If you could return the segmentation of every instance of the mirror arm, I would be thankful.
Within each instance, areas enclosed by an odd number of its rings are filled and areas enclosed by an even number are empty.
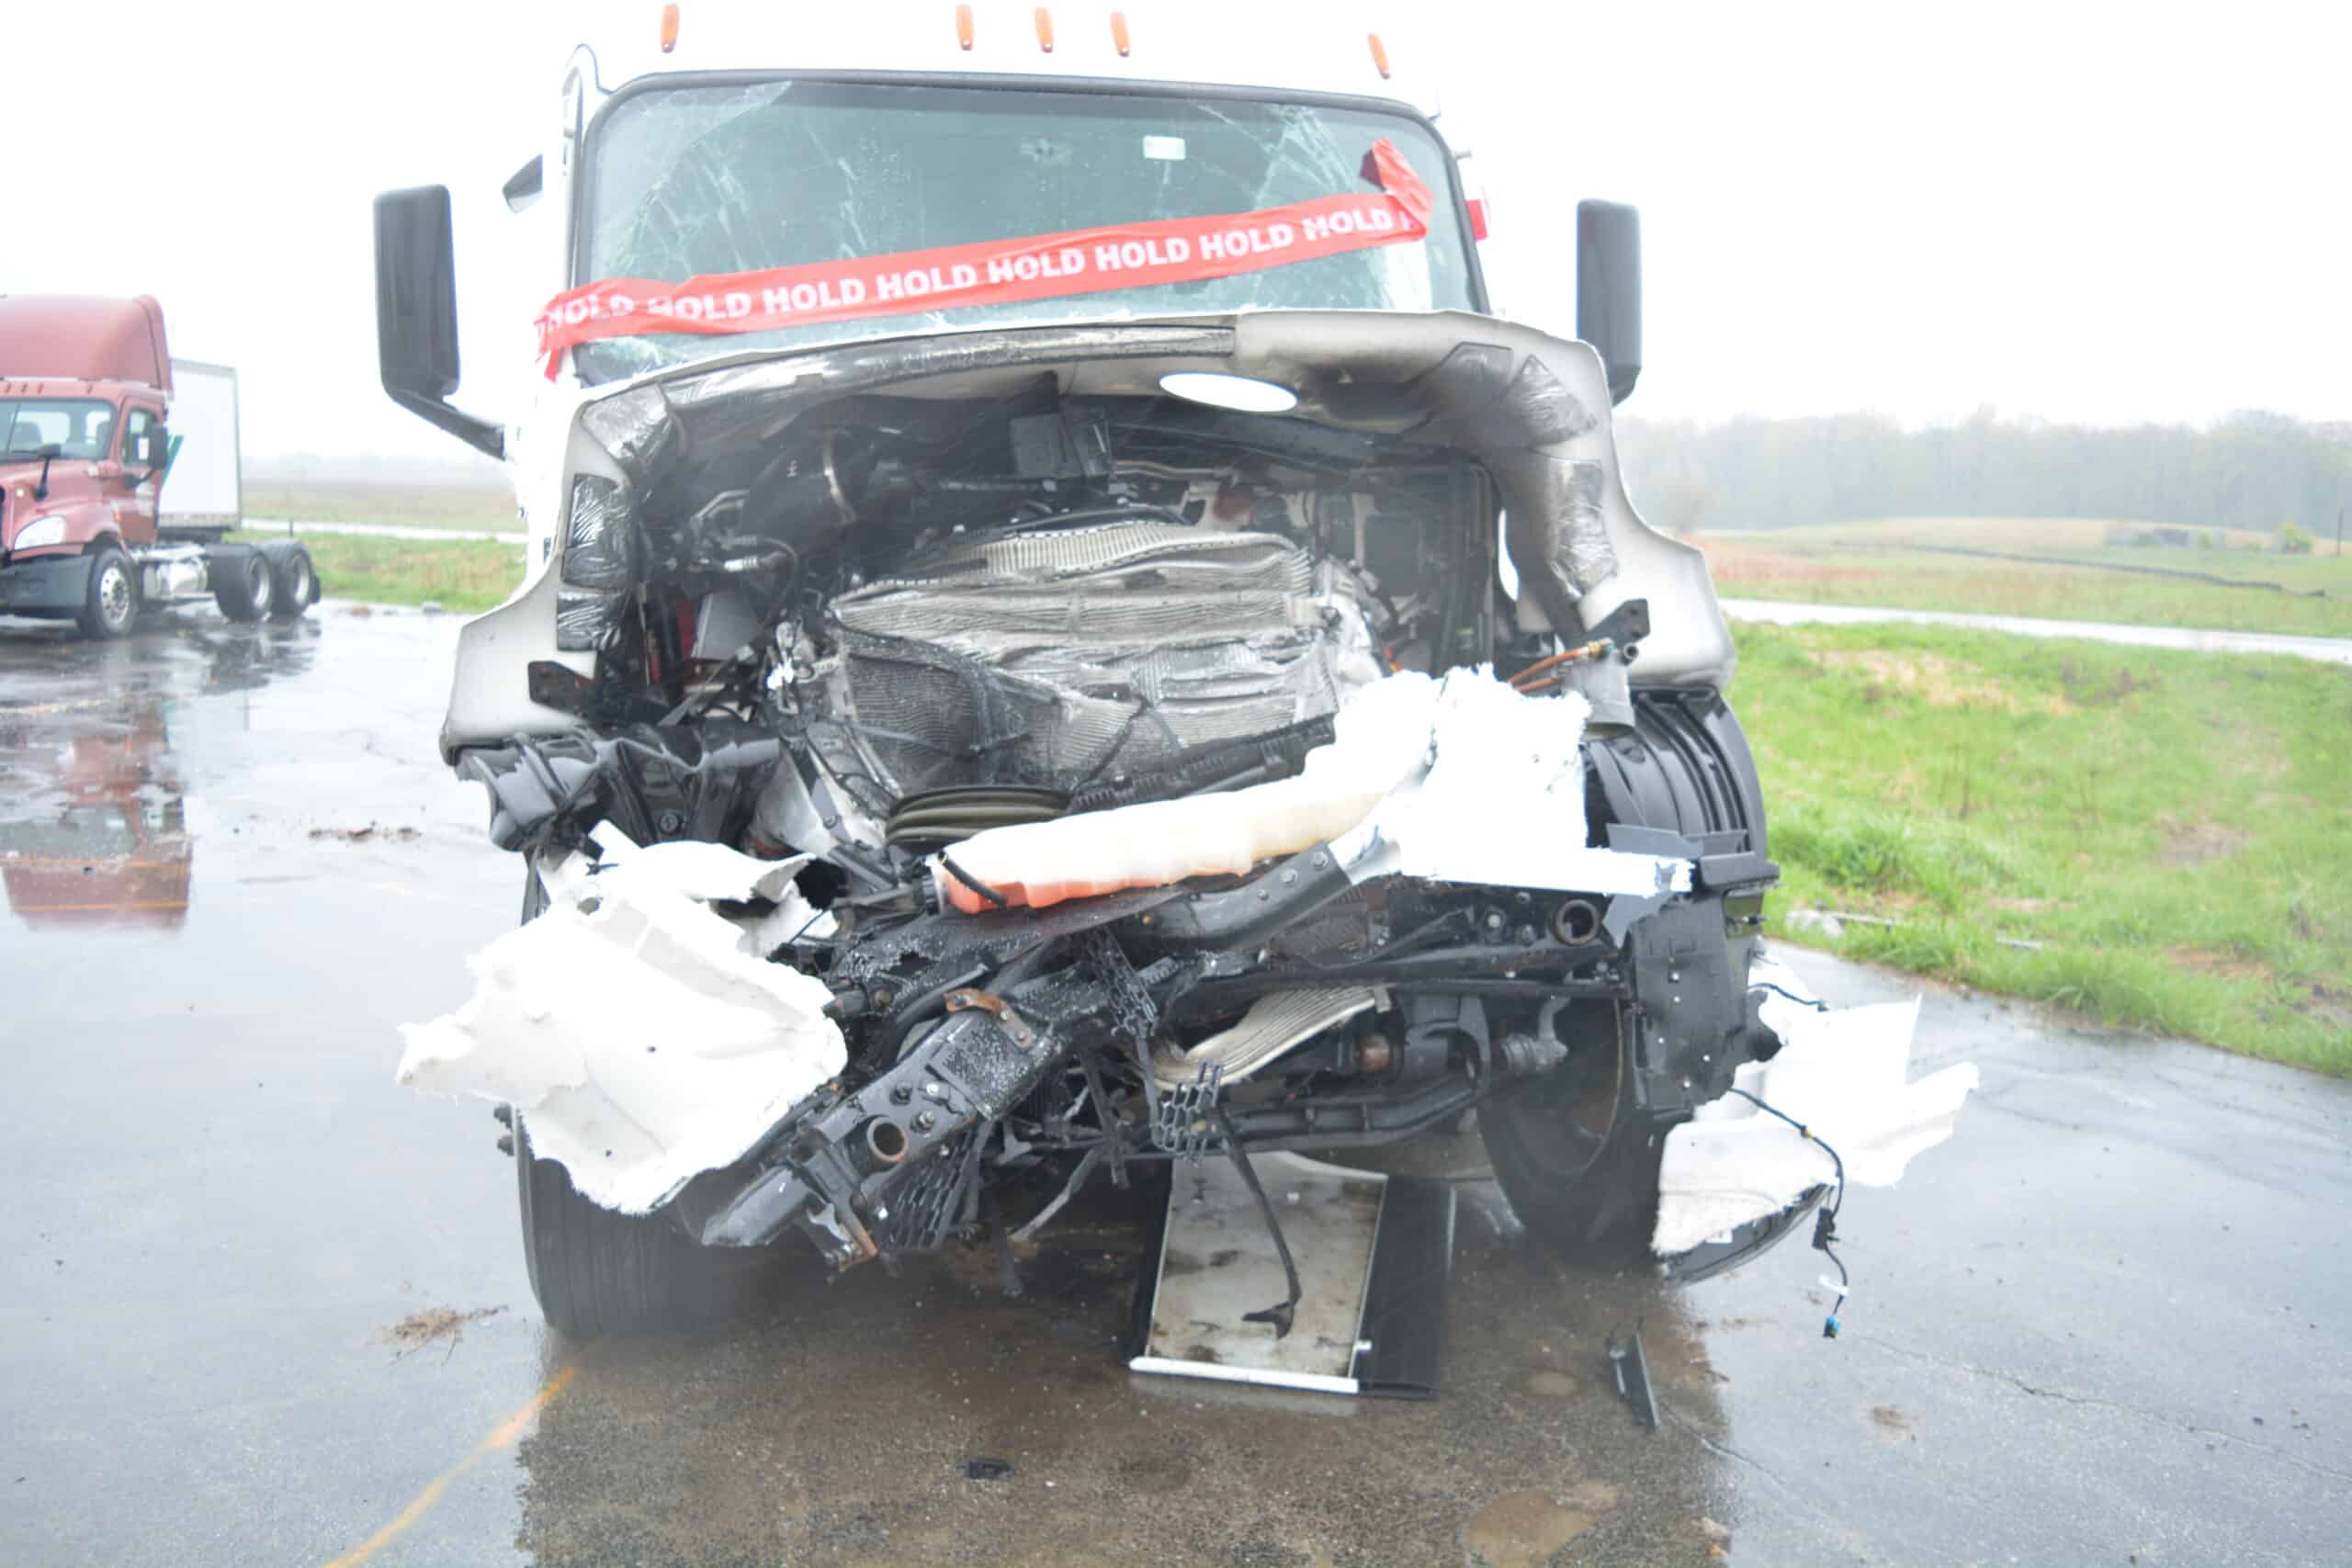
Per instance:
[[[505,432],[501,424],[467,412],[443,400],[388,386],[386,389],[393,402],[495,459],[505,458]]]

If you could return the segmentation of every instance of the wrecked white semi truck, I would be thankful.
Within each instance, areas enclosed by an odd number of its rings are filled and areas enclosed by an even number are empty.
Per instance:
[[[537,543],[526,584],[463,632],[443,748],[461,775],[489,786],[493,840],[526,857],[525,925],[481,954],[472,1002],[409,1033],[404,1081],[492,1099],[512,1124],[531,1277],[549,1322],[576,1332],[649,1326],[692,1304],[712,1251],[802,1240],[837,1267],[1001,1235],[1065,1187],[1134,1180],[1184,1158],[1360,1149],[1476,1120],[1510,1201],[1544,1241],[1697,1278],[1777,1240],[1833,1186],[1829,1159],[1726,1095],[1779,1058],[1885,1179],[1949,1124],[1965,1083],[1904,1084],[1907,1014],[1797,1043],[1753,977],[1770,863],[1755,766],[1726,696],[1735,652],[1701,556],[1645,526],[1621,484],[1609,422],[1641,364],[1634,212],[1595,201],[1578,208],[1575,337],[1487,314],[1476,212],[1426,95],[1376,35],[1261,10],[1239,36],[1197,12],[977,6],[835,18],[687,4],[571,58],[554,139],[506,187],[549,231],[545,393],[513,433],[459,410],[447,192],[390,192],[376,209],[382,378],[394,399],[513,465]]]

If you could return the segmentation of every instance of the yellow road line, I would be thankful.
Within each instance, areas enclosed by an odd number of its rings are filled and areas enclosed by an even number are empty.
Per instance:
[[[564,1390],[576,1376],[576,1367],[564,1367],[532,1398],[492,1430],[481,1443],[457,1464],[427,1483],[405,1507],[363,1543],[326,1563],[326,1568],[356,1568],[418,1521],[436,1505],[453,1483],[485,1455],[510,1448],[517,1442],[544,1406]]]

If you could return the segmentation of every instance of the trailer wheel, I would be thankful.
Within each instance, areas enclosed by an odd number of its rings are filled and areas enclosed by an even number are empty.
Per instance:
[[[272,619],[291,620],[300,617],[320,596],[318,578],[308,552],[299,545],[290,549],[279,551],[270,562],[273,579],[273,599],[269,613]]]
[[[137,575],[126,554],[110,545],[102,547],[92,556],[85,604],[76,618],[83,634],[94,639],[116,639],[129,635],[141,609]]]
[[[276,596],[271,564],[261,552],[245,547],[220,547],[209,553],[208,566],[213,580],[213,595],[221,613],[232,621],[250,623],[261,621],[269,615]]]
[[[547,1323],[562,1334],[585,1337],[715,1326],[740,1316],[771,1265],[768,1253],[703,1247],[691,1238],[671,1214],[623,1215],[589,1201],[577,1190],[562,1165],[535,1156],[522,1112],[513,1117],[519,1212],[527,1276]],[[527,871],[522,910],[525,923],[544,911],[548,901],[536,873]]]

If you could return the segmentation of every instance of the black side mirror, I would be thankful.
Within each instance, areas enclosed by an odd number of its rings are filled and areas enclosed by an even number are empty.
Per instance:
[[[142,466],[149,470],[148,479],[160,474],[167,468],[170,448],[169,432],[162,423],[153,423],[145,433]]]
[[[496,458],[503,456],[503,432],[497,424],[460,411],[447,401],[460,382],[450,199],[446,186],[425,186],[383,193],[375,203],[375,253],[380,378],[393,401]]]
[[[1621,403],[1631,394],[1642,368],[1641,282],[1638,210],[1630,205],[1585,199],[1577,207],[1577,337],[1599,351],[1605,367],[1612,403]]]

